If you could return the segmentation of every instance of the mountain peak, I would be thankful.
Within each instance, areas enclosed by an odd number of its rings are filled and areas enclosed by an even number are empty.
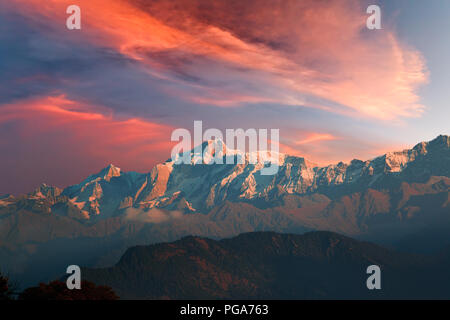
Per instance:
[[[422,154],[428,153],[429,149],[433,150],[434,149],[440,149],[444,148],[446,149],[450,148],[450,136],[446,135],[439,135],[434,139],[428,142],[421,142],[414,146],[413,149],[418,151]]]
[[[167,162],[177,161],[182,157],[190,156],[191,164],[206,163],[210,163],[212,158],[217,157],[221,151],[222,157],[238,157],[235,162],[256,163],[261,163],[268,162],[282,164],[286,159],[287,155],[278,151],[272,151],[270,145],[266,146],[268,148],[264,150],[258,150],[259,144],[255,146],[257,150],[244,150],[240,149],[240,146],[232,145],[232,148],[222,140],[224,139],[216,138],[214,139],[204,140],[202,143],[195,146],[189,151],[181,152],[177,154],[175,159],[168,159]],[[291,157],[295,159],[295,156]]]
[[[9,194],[0,194],[0,200],[7,199],[11,197],[13,197]]]
[[[101,170],[97,176],[98,176],[108,181],[113,177],[117,177],[121,175],[121,169],[117,167],[112,164],[109,164],[108,166]]]
[[[41,198],[55,197],[59,196],[62,192],[62,190],[56,187],[47,185],[46,183],[42,183],[39,187],[34,190],[31,194],[33,196]]]
[[[447,147],[447,148],[450,147],[450,136],[446,135],[440,135],[428,143],[431,145],[441,145]]]
[[[103,169],[116,170],[120,170],[118,171],[122,170],[120,168],[115,166],[115,165],[111,163],[106,167]]]

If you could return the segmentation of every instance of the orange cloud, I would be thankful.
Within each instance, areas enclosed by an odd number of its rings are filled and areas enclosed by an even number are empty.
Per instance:
[[[325,144],[328,141],[338,139],[332,135],[312,132],[305,132],[301,135],[306,137],[305,139],[297,141],[291,141],[279,142],[280,153],[281,152],[285,154],[304,158],[309,161],[311,166],[326,165],[334,162],[332,161],[340,161],[349,156],[345,150],[337,150],[337,146]]]
[[[285,154],[298,156],[306,159],[319,166],[325,166],[343,161],[349,163],[352,159],[357,159],[365,161],[392,151],[402,150],[413,147],[392,139],[387,143],[382,140],[378,141],[374,138],[368,139],[365,137],[361,138],[345,134],[337,136],[328,133],[301,131],[292,130],[282,137],[284,141],[279,143],[280,151]],[[298,139],[299,136],[303,138]]]
[[[0,117],[0,125],[14,120],[24,123],[22,132],[23,137],[38,134],[43,131],[53,132],[58,131],[63,131],[81,141],[85,146],[90,146],[90,157],[94,154],[105,156],[108,150],[113,152],[124,147],[128,149],[126,155],[112,154],[106,159],[114,159],[133,158],[145,150],[153,152],[161,151],[161,147],[168,150],[172,127],[137,118],[120,119],[105,107],[94,106],[70,100],[63,95],[32,99],[2,106]]]
[[[335,140],[337,138],[336,137],[330,134],[314,133],[310,133],[312,134],[308,134],[308,135],[305,139],[301,140],[295,142],[296,145],[308,144],[309,143],[321,141],[331,140]]]
[[[123,119],[106,108],[70,100],[63,95],[24,100],[0,107],[0,131],[8,132],[8,139],[0,139],[0,145],[2,149],[0,174],[7,179],[11,178],[11,187],[9,192],[14,191],[14,184],[28,185],[30,188],[44,182],[65,186],[77,182],[112,162],[127,171],[131,170],[143,172],[147,172],[157,163],[167,159],[172,145],[170,138],[172,127],[138,118]]]
[[[419,52],[403,44],[386,24],[383,30],[367,31],[365,25],[367,17],[363,3],[357,0],[305,1],[278,0],[244,1],[181,1],[97,0],[81,1],[83,30],[79,33],[66,33],[67,37],[114,49],[141,64],[145,70],[155,76],[173,81],[183,81],[173,76],[170,71],[180,72],[187,71],[205,83],[184,81],[185,86],[202,91],[196,99],[198,103],[220,106],[228,106],[267,101],[290,105],[303,105],[355,116],[387,120],[419,116],[425,111],[415,90],[427,82],[427,73],[424,59]],[[73,0],[11,0],[15,8],[35,19],[40,15],[57,22],[59,29],[64,29],[65,9]],[[245,85],[230,88],[212,97],[207,94],[212,88],[208,82],[214,82],[205,65],[196,66],[192,61],[199,58],[207,59],[212,65],[223,65],[223,76],[233,81],[256,84],[261,89],[256,96],[242,89]],[[192,100],[192,95],[187,94],[186,98]]]

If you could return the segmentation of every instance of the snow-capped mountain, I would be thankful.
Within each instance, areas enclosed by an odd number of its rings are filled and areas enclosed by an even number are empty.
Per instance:
[[[0,196],[0,257],[1,267],[21,273],[36,274],[27,270],[41,264],[46,270],[35,277],[49,273],[47,261],[53,261],[54,272],[60,272],[64,265],[76,263],[74,259],[87,266],[111,264],[115,262],[127,248],[133,245],[175,240],[185,235],[197,235],[218,238],[233,236],[245,232],[269,230],[279,232],[301,233],[310,230],[327,230],[417,251],[433,250],[450,244],[450,136],[440,136],[431,141],[419,143],[411,149],[389,153],[368,161],[357,160],[321,167],[302,158],[279,153],[269,155],[269,162],[275,162],[280,166],[276,175],[262,175],[261,170],[268,165],[267,159],[250,164],[251,154],[229,149],[228,155],[234,158],[234,164],[208,164],[208,160],[219,150],[226,150],[226,146],[217,142],[206,142],[201,146],[206,155],[206,163],[201,163],[198,148],[189,153],[191,164],[177,164],[170,160],[157,165],[148,173],[124,172],[112,164],[76,185],[61,189],[43,184],[30,194],[19,196]]]
[[[420,143],[411,149],[389,153],[368,161],[354,160],[349,163],[340,163],[323,167],[318,166],[300,157],[278,154],[274,158],[278,158],[279,172],[273,176],[261,175],[262,163],[250,164],[248,154],[235,151],[230,154],[244,159],[243,164],[200,164],[198,152],[191,151],[192,164],[176,164],[171,160],[157,165],[148,173],[125,172],[111,164],[98,173],[89,177],[79,184],[61,190],[44,185],[30,195],[30,198],[65,196],[71,204],[80,210],[79,218],[96,220],[117,215],[127,208],[180,210],[186,212],[209,212],[212,208],[228,201],[253,203],[258,207],[270,207],[285,195],[306,195],[318,192],[330,198],[370,188],[377,189],[387,188],[399,181],[420,181],[431,176],[441,176],[450,177],[450,136],[440,136],[432,141]],[[205,155],[213,155],[218,144],[206,142],[202,145]]]

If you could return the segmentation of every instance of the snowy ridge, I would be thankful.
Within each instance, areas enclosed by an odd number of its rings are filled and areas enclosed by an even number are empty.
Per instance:
[[[113,165],[109,165],[98,173],[89,177],[78,185],[68,187],[62,191],[43,185],[28,197],[40,198],[53,197],[60,195],[65,196],[72,205],[80,210],[83,217],[87,219],[102,219],[121,214],[129,208],[138,208],[146,211],[155,208],[170,210],[180,210],[185,213],[196,212],[207,212],[213,207],[228,201],[232,202],[261,200],[269,203],[285,194],[306,194],[316,192],[331,195],[339,188],[369,188],[386,187],[395,179],[417,179],[425,174],[450,177],[450,136],[440,136],[432,141],[419,143],[414,148],[396,152],[392,152],[368,161],[354,160],[347,164],[342,162],[324,167],[320,167],[302,158],[278,153],[269,156],[269,162],[276,162],[280,165],[278,173],[271,176],[263,176],[260,172],[268,158],[253,164],[249,163],[252,155],[236,150],[229,150],[223,142],[206,141],[202,145],[207,164],[200,163],[201,156],[198,148],[191,151],[191,164],[175,164],[171,159],[154,167],[149,173],[123,172]],[[240,160],[244,163],[209,165],[209,161],[219,148],[228,155]],[[0,205],[7,205],[11,200],[1,199]]]

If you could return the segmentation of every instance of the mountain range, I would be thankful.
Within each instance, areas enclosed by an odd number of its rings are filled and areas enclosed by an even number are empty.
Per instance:
[[[171,160],[157,165],[148,173],[124,172],[112,164],[76,185],[61,189],[43,184],[30,194],[18,196],[0,195],[0,267],[16,275],[25,284],[50,279],[72,264],[94,267],[105,267],[116,263],[129,247],[176,240],[189,235],[202,236],[218,239],[255,231],[273,231],[285,233],[302,233],[315,230],[327,230],[411,252],[437,252],[450,244],[450,137],[442,135],[431,141],[419,143],[411,149],[389,153],[368,161],[357,160],[326,166],[318,166],[303,158],[280,154],[272,155],[279,165],[278,173],[271,176],[259,174],[264,164],[250,164],[248,154],[236,151],[233,156],[244,159],[242,164],[209,165],[196,163],[194,150],[191,164],[176,164]],[[217,141],[207,141],[201,147],[211,153],[217,147]]]

